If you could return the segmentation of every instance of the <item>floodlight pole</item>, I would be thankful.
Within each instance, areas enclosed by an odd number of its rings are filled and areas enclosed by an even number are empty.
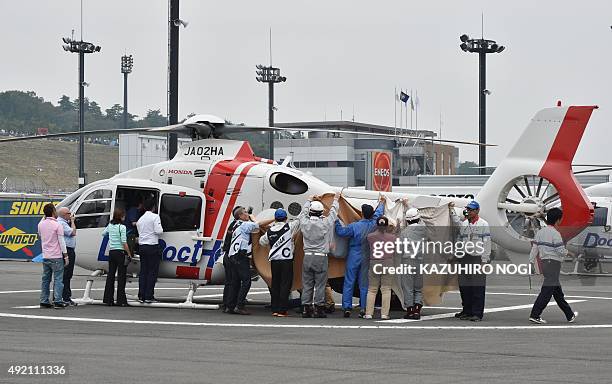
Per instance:
[[[86,176],[84,168],[84,136],[82,133],[84,130],[84,88],[85,84],[84,75],[84,61],[85,53],[83,49],[79,49],[78,53],[79,55],[79,133],[79,152],[78,156],[79,160],[79,164],[78,187],[81,188],[86,185]]]
[[[257,65],[256,78],[258,82],[268,83],[268,88],[269,92],[268,99],[269,104],[268,107],[268,123],[270,127],[274,127],[274,83],[286,82],[286,77],[280,75],[280,69],[276,67]],[[269,141],[269,159],[274,161],[274,132],[270,130]]]
[[[85,54],[99,52],[102,48],[91,43],[83,41],[77,41],[66,37],[62,39],[65,44],[63,47],[64,51],[74,53],[78,53],[79,57],[78,71],[79,71],[78,81],[79,93],[79,110],[78,114],[79,128],[79,142],[78,159],[79,167],[78,184],[80,188],[86,185],[86,176],[84,168],[84,136],[82,132],[84,131],[84,97],[84,88],[86,84],[84,78]]]
[[[168,53],[169,57],[168,78],[168,124],[173,125],[178,123],[178,80],[179,58],[179,24],[174,22],[179,20],[179,0],[169,0],[169,42]],[[172,159],[176,155],[178,148],[178,137],[176,133],[168,133],[168,159]]]
[[[124,92],[123,115],[123,124],[122,128],[127,130],[128,126],[128,74],[131,73],[133,65],[133,60],[132,55],[125,55],[121,57],[121,71],[124,75]]]
[[[479,54],[479,143],[486,143],[486,96],[485,92],[486,88],[486,53],[481,51]],[[486,147],[483,145],[479,145],[479,171],[480,175],[487,175],[486,160]]]
[[[461,43],[460,47],[464,52],[479,53],[479,85],[478,89],[479,95],[479,143],[486,143],[486,98],[487,94],[486,89],[486,54],[493,53],[501,53],[506,47],[498,45],[495,41],[482,38],[480,39],[471,39],[465,34],[460,36]],[[487,171],[486,164],[486,147],[482,145],[479,148],[479,174],[486,175]]]

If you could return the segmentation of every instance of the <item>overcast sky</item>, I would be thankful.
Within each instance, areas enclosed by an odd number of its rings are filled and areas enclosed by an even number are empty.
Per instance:
[[[577,155],[577,162],[611,163],[609,125],[612,118],[611,72],[612,66],[612,2],[596,0],[516,1],[328,1],[213,1],[181,0],[180,17],[190,24],[180,31],[180,77],[179,118],[191,113],[209,113],[238,122],[267,125],[267,87],[255,81],[255,64],[269,62],[269,27],[273,35],[273,64],[280,67],[288,82],[276,86],[276,122],[339,120],[342,108],[344,120],[351,120],[354,106],[356,121],[393,126],[394,122],[394,87],[419,90],[419,128],[438,131],[442,114],[442,138],[478,140],[477,55],[461,52],[458,35],[481,36],[481,13],[484,13],[484,36],[508,47],[503,53],[488,56],[487,88],[493,92],[488,98],[488,141],[501,147],[488,150],[490,165],[498,164],[537,109],[554,105],[559,98],[565,104],[599,104]],[[102,45],[102,52],[86,56],[86,96],[105,107],[122,102],[121,54],[134,55],[134,69],[130,77],[129,112],[142,116],[149,109],[160,109],[166,114],[168,0],[84,0],[83,39]],[[55,104],[63,93],[77,98],[77,56],[61,50],[61,36],[69,36],[73,28],[80,37],[80,0],[5,1],[1,3],[3,47],[4,54],[0,66],[0,90],[31,90]],[[460,160],[478,160],[475,148],[460,147]]]

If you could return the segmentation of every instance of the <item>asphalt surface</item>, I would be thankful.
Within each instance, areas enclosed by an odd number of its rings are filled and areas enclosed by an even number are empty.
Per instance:
[[[490,311],[480,323],[464,322],[451,317],[460,303],[458,293],[448,293],[439,308],[424,308],[424,320],[403,322],[401,312],[392,312],[392,321],[365,320],[354,317],[344,320],[338,310],[327,319],[273,318],[262,304],[270,299],[261,282],[254,283],[250,316],[228,315],[216,310],[206,310],[132,307],[128,308],[85,305],[59,310],[38,308],[41,264],[3,261],[0,266],[0,383],[239,383],[517,383],[612,383],[612,279],[605,277],[563,277],[563,283],[567,298],[580,315],[576,324],[568,324],[555,304],[551,303],[543,315],[550,323],[545,327],[532,325],[527,321],[530,307],[539,289],[536,278],[530,291],[525,277],[490,285],[487,292],[487,307]],[[32,375],[12,376],[6,371],[10,365],[30,365],[51,364],[68,366],[68,374],[64,376]],[[181,296],[184,287],[176,284],[158,284],[157,296]],[[203,287],[196,293],[209,303],[220,300],[221,287]],[[80,275],[72,281],[76,297],[82,295],[85,279]],[[103,282],[95,282],[92,297],[101,299]],[[76,273],[85,275],[86,271],[78,269]]]

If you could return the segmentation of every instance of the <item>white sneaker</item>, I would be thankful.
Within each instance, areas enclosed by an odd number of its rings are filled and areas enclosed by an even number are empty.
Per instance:
[[[536,318],[530,317],[529,320],[530,322],[538,324],[545,324],[548,322],[540,317]]]
[[[574,323],[579,314],[578,312],[573,312],[573,314],[572,318],[567,321],[570,323]]]
[[[390,316],[386,315],[381,315],[381,319],[384,320],[389,320],[390,318]]]
[[[367,315],[367,314],[362,317],[365,319],[372,319],[372,315]]]

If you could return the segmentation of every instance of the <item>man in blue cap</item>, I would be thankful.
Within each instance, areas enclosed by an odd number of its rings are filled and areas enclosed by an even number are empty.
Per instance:
[[[346,262],[342,298],[342,306],[345,317],[350,317],[352,308],[354,285],[358,280],[360,296],[360,317],[365,316],[365,309],[367,301],[367,292],[368,288],[367,277],[367,265],[363,266],[364,263],[368,263],[370,253],[368,249],[367,239],[367,235],[373,231],[376,226],[376,221],[384,214],[384,205],[386,198],[381,194],[379,204],[376,210],[369,204],[362,204],[362,219],[345,226],[336,220],[335,231],[339,237],[349,237],[349,249]]]
[[[457,244],[462,243],[465,253],[462,257],[460,252],[456,252],[456,257],[458,257],[461,267],[467,269],[471,269],[471,271],[463,271],[459,273],[458,280],[462,303],[462,311],[454,315],[457,318],[477,322],[482,320],[483,316],[485,303],[486,275],[482,273],[472,273],[475,265],[483,265],[490,262],[491,244],[491,238],[489,224],[483,219],[479,217],[480,206],[478,202],[472,201],[466,205],[461,220],[456,214],[453,208],[454,204],[449,204],[452,219],[460,228]]]
[[[272,315],[278,317],[287,317],[288,313],[289,305],[288,301],[293,279],[294,235],[299,229],[300,223],[298,219],[287,223],[287,213],[284,209],[280,208],[275,211],[275,221],[273,224],[259,240],[260,245],[270,247],[269,254],[269,258],[271,266],[272,280],[270,290]]]

